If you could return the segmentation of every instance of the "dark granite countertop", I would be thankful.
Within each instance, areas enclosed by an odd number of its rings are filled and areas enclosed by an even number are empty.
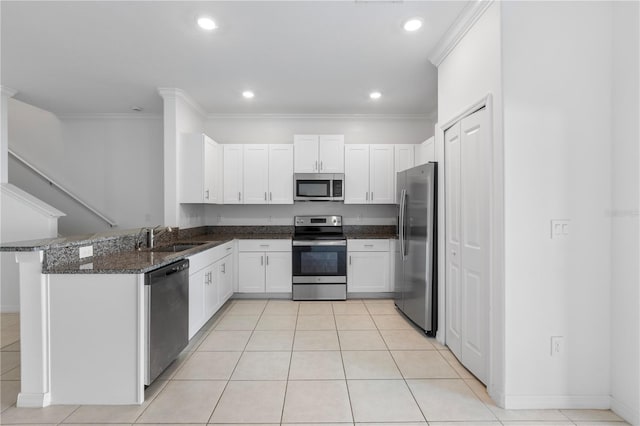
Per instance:
[[[153,252],[148,249],[136,250],[132,248],[139,242],[142,235],[134,230],[109,232],[68,237],[5,243],[0,247],[0,251],[11,252],[45,250],[43,272],[49,274],[142,274],[180,260],[235,239],[290,239],[293,235],[293,226],[211,226],[179,230],[173,234],[168,233],[158,240],[158,246],[180,243],[197,242],[205,243],[191,249],[179,252]],[[344,233],[348,239],[395,239],[395,226],[376,226],[344,225]],[[87,245],[94,245],[94,256],[78,260],[78,248]]]

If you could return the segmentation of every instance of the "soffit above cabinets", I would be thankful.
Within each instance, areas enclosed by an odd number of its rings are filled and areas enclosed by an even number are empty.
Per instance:
[[[162,112],[162,103],[157,87],[177,87],[189,94],[208,113],[263,114],[290,113],[315,114],[429,114],[435,110],[437,99],[436,68],[429,62],[428,55],[469,2],[459,1],[358,2],[346,1],[310,2],[135,2],[98,1],[94,2],[33,2],[3,1],[1,19],[1,84],[18,90],[17,99],[59,114],[88,113],[129,113],[134,105],[147,113]],[[422,17],[425,25],[416,33],[406,33],[402,28],[403,21],[414,16]],[[195,19],[202,14],[213,16],[219,28],[209,32],[200,30]],[[384,94],[380,100],[369,99],[369,92],[378,90]],[[254,99],[244,99],[241,94],[247,89],[255,93]]]

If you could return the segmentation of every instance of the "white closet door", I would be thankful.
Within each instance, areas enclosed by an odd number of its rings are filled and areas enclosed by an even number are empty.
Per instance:
[[[462,331],[461,316],[461,286],[460,281],[461,269],[460,242],[461,238],[460,217],[460,148],[460,123],[457,123],[446,131],[444,136],[445,150],[445,196],[446,226],[446,248],[445,252],[446,264],[445,276],[446,280],[445,288],[446,310],[446,333],[445,337],[447,345],[458,359],[462,361],[461,352]]]
[[[489,216],[490,184],[489,177],[490,151],[486,110],[482,109],[461,120],[460,127],[461,151],[460,159],[461,179],[461,249],[462,267],[461,274],[462,302],[461,306],[462,320],[462,337],[461,354],[464,365],[481,381],[486,383],[488,366],[488,330],[489,282],[488,278],[489,252]]]

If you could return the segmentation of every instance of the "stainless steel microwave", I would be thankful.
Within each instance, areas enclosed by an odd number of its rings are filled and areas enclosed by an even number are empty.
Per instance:
[[[294,176],[294,201],[344,201],[344,174],[310,173],[296,173]]]

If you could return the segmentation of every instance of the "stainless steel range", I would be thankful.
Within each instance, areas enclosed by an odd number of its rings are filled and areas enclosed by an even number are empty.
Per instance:
[[[294,222],[294,233],[292,251],[292,270],[293,300],[346,300],[347,286],[347,249],[346,238],[343,233],[342,216],[296,216]]]

